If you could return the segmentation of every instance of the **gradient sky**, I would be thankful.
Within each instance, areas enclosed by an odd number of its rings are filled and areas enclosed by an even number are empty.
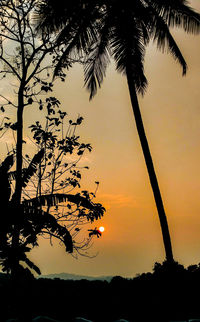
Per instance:
[[[63,104],[61,108],[68,113],[70,118],[75,117],[79,114],[84,117],[84,122],[79,131],[82,139],[92,144],[94,151],[84,159],[84,164],[89,166],[90,170],[86,172],[82,181],[82,188],[94,190],[95,186],[94,182],[98,180],[100,184],[97,200],[106,207],[107,211],[103,219],[95,224],[105,226],[105,231],[102,238],[95,240],[95,244],[90,250],[90,255],[99,254],[94,258],[79,257],[78,260],[65,253],[64,249],[54,242],[54,248],[50,246],[47,240],[41,240],[39,248],[33,250],[31,257],[41,269],[43,274],[65,272],[86,275],[112,275],[133,276],[138,273],[151,271],[155,262],[164,260],[164,251],[161,232],[152,192],[132,113],[126,79],[115,71],[115,66],[113,62],[108,69],[106,78],[101,89],[90,103],[89,96],[83,85],[83,78],[82,67],[77,65],[70,71],[64,84],[57,84],[55,94]],[[139,99],[144,123],[166,210],[170,229],[175,259],[186,266],[200,262],[200,82],[200,61],[200,36],[191,36],[179,31],[172,31],[189,66],[187,76],[182,78],[181,69],[173,60],[169,54],[162,54],[152,45],[147,49],[145,69],[149,84],[148,89],[144,97]],[[200,0],[190,0],[191,5],[200,12]]]

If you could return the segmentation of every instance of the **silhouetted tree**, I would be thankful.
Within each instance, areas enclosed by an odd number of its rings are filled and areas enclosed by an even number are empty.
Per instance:
[[[1,264],[3,271],[10,272],[10,270],[14,276],[24,272],[23,266],[19,265],[19,261],[23,262],[40,275],[40,270],[34,263],[30,261],[26,255],[33,247],[38,246],[38,236],[49,236],[51,241],[52,237],[60,240],[65,246],[67,252],[77,254],[85,254],[90,246],[92,240],[92,236],[97,235],[97,229],[89,229],[88,238],[81,234],[80,240],[77,235],[82,232],[84,224],[99,219],[103,216],[105,210],[101,204],[92,202],[96,195],[85,190],[79,192],[80,188],[81,173],[79,169],[88,167],[80,167],[78,163],[86,150],[92,151],[90,144],[79,142],[79,136],[76,135],[76,127],[81,124],[83,118],[79,117],[75,123],[70,120],[66,135],[61,138],[59,130],[64,127],[63,120],[66,113],[59,110],[58,113],[59,117],[53,117],[47,116],[45,130],[38,121],[30,126],[33,133],[33,137],[38,151],[32,159],[26,154],[24,158],[24,164],[29,166],[22,169],[22,199],[19,212],[16,219],[14,192],[12,187],[16,177],[16,171],[11,171],[14,161],[14,153],[7,156],[0,166],[1,189],[0,199],[4,214],[1,221],[0,242],[0,252]],[[14,232],[16,220],[17,220],[19,235],[19,242],[18,247],[13,248],[12,237]],[[74,195],[70,192],[78,187]]]
[[[58,6],[56,0],[48,0],[46,1],[41,1],[41,7],[39,24],[39,28],[45,31],[56,32],[58,42],[66,39],[66,46],[55,70],[55,75],[59,75],[63,67],[67,64],[69,59],[78,53],[82,56],[85,52],[85,84],[90,93],[90,99],[96,94],[98,86],[100,87],[103,81],[110,56],[114,58],[117,70],[126,75],[129,89],[132,106],[136,124],[149,176],[160,221],[167,261],[173,262],[173,255],[169,230],[165,211],[148,143],[145,132],[138,101],[138,94],[144,94],[147,86],[147,80],[144,73],[144,57],[146,47],[152,39],[159,49],[163,51],[168,50],[176,61],[181,65],[184,75],[186,74],[187,66],[184,58],[170,31],[171,26],[183,29],[187,33],[197,34],[200,30],[200,15],[190,8],[187,1],[183,0],[151,0],[123,1],[117,0],[75,1],[71,3],[65,1],[61,1]]]
[[[81,229],[77,227],[77,222],[92,222],[102,216],[105,210],[101,204],[91,201],[96,196],[87,191],[77,192],[71,195],[66,189],[70,186],[74,188],[80,186],[81,173],[75,168],[77,163],[86,150],[91,151],[91,146],[80,142],[76,132],[76,127],[82,123],[82,117],[78,118],[76,122],[70,122],[67,134],[64,136],[64,120],[66,113],[59,109],[60,102],[52,95],[53,89],[53,84],[50,80],[51,72],[56,65],[62,52],[62,44],[56,45],[55,36],[47,34],[38,35],[34,27],[33,20],[34,15],[37,11],[37,0],[21,0],[17,1],[7,0],[2,0],[0,4],[0,74],[3,81],[6,77],[12,92],[11,97],[0,94],[1,102],[1,113],[7,112],[7,107],[12,107],[16,111],[16,115],[2,117],[0,130],[4,138],[7,131],[12,130],[14,137],[16,132],[16,146],[3,162],[0,167],[0,176],[1,180],[0,195],[2,210],[2,224],[0,230],[0,252],[1,264],[4,271],[10,272],[15,275],[25,271],[20,262],[23,262],[40,274],[40,269],[25,256],[37,243],[38,236],[44,233],[57,238],[66,246],[66,251],[71,253],[75,250],[80,251],[83,245],[87,246],[90,238],[79,244],[73,240]],[[38,121],[30,127],[38,150],[32,159],[27,154],[23,161],[23,144],[25,144],[23,133],[24,124],[23,117],[25,108],[32,106],[39,111],[47,110],[45,129]],[[66,155],[71,155],[76,152],[79,158],[67,166],[64,162]],[[58,211],[61,203],[63,210],[67,202],[68,212]],[[58,77],[64,82],[65,75],[61,70]],[[16,170],[10,171],[14,163],[16,157]],[[65,177],[66,171],[71,172],[71,176]],[[15,184],[11,190],[11,182]],[[31,194],[29,189],[32,181]],[[68,220],[68,226],[64,225]],[[51,207],[55,208],[53,213]],[[48,184],[44,182],[48,179]]]

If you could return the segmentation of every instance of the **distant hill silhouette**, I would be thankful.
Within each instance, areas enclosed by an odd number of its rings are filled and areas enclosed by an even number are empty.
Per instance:
[[[41,278],[56,279],[56,278],[64,280],[86,280],[93,281],[98,280],[110,282],[112,280],[113,276],[91,276],[81,275],[65,273],[64,272],[62,273],[56,273],[52,274],[42,275],[38,278]]]

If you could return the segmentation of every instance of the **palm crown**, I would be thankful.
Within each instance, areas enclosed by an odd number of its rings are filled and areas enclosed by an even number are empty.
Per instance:
[[[97,86],[101,86],[110,55],[115,59],[117,71],[125,73],[127,68],[131,69],[137,91],[143,94],[147,85],[147,81],[144,72],[144,62],[145,48],[152,39],[160,50],[169,50],[173,57],[181,66],[184,74],[186,73],[187,65],[181,52],[170,31],[169,27],[174,27],[183,28],[185,32],[194,33],[199,33],[200,27],[200,15],[188,6],[188,2],[184,0],[170,0],[166,1],[162,0],[136,0],[132,1],[126,0],[123,1],[117,0],[73,1],[73,3],[62,1],[58,8],[55,0],[49,0],[41,5],[42,11],[40,21],[40,25],[49,28],[49,30],[58,32],[58,36],[57,40],[61,43],[66,41],[67,45],[62,55],[55,71],[55,75],[71,55],[86,53],[85,62],[85,84],[90,92],[90,99],[94,96],[97,90]]]

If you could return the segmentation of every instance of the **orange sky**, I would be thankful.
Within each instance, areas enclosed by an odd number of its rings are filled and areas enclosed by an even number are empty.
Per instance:
[[[88,275],[114,275],[133,276],[137,273],[151,270],[155,261],[164,261],[164,252],[161,233],[156,209],[133,117],[125,78],[118,74],[113,63],[108,69],[107,76],[102,87],[92,102],[88,101],[89,95],[83,87],[83,77],[81,67],[77,66],[70,71],[65,84],[59,85],[56,91],[70,116],[81,114],[85,120],[80,133],[85,139],[93,145],[94,150],[86,161],[90,168],[83,182],[84,187],[93,189],[95,180],[100,181],[100,188],[98,194],[98,200],[104,204],[107,209],[106,215],[99,224],[104,225],[106,229],[102,238],[95,241],[94,247],[90,251],[91,255],[99,251],[98,257],[91,259],[79,257],[77,261],[69,255],[65,255],[64,249],[57,247],[52,248],[43,241],[40,248],[33,252],[33,258],[38,261],[43,273],[66,272]],[[185,265],[200,263],[200,107],[199,75],[200,67],[199,61],[200,53],[200,37],[187,35],[176,31],[174,34],[189,66],[188,75],[182,79],[180,67],[173,61],[171,56],[157,52],[156,48],[151,46],[147,49],[146,64],[146,74],[149,81],[149,86],[145,97],[140,99],[140,104],[146,130],[160,185],[169,222],[175,258]],[[192,0],[191,5],[200,11],[200,5],[199,0]]]
[[[79,114],[84,117],[84,122],[79,132],[82,138],[87,142],[91,143],[94,149],[92,153],[87,155],[85,162],[90,168],[82,181],[82,189],[95,189],[95,180],[101,181],[97,199],[107,208],[106,216],[96,225],[105,225],[105,231],[102,238],[95,240],[95,244],[90,251],[91,255],[99,252],[98,256],[92,259],[81,257],[77,260],[65,253],[64,249],[55,244],[52,248],[46,240],[42,240],[39,248],[32,252],[32,258],[41,269],[43,274],[64,272],[87,275],[112,275],[133,276],[137,273],[150,271],[155,261],[164,261],[164,252],[161,233],[156,209],[132,113],[127,86],[126,79],[116,72],[113,62],[109,68],[103,85],[94,99],[89,103],[89,95],[83,87],[83,80],[82,67],[76,66],[69,72],[65,83],[56,85],[56,94],[62,103],[62,108],[68,112],[70,118],[75,117]],[[200,263],[200,102],[200,92],[199,79],[200,65],[199,61],[200,53],[200,36],[192,36],[179,32],[173,32],[189,66],[187,77],[182,78],[181,69],[173,60],[171,56],[157,52],[156,47],[150,46],[147,51],[145,69],[149,84],[145,97],[140,99],[141,110],[167,214],[170,228],[175,259],[186,265]],[[200,12],[200,5],[199,0],[192,0],[190,4]]]

